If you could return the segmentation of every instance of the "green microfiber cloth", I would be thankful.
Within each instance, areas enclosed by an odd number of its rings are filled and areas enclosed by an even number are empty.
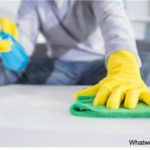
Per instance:
[[[118,109],[110,109],[105,107],[104,105],[102,106],[93,107],[92,104],[94,97],[95,96],[79,96],[77,100],[70,108],[71,115],[72,114],[77,116],[90,117],[98,117],[120,118],[146,118],[150,117],[150,106],[146,105],[145,103],[141,102],[138,103],[136,108],[134,109],[130,109],[124,108],[123,104],[120,105],[122,106]]]

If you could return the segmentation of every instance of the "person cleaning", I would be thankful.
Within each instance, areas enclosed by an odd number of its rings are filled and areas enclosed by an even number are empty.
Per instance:
[[[7,81],[3,82],[3,84],[11,82],[38,84],[62,85],[81,84],[95,84],[90,87],[77,92],[73,95],[75,99],[81,96],[85,96],[96,95],[92,105],[96,106],[101,105],[106,105],[107,108],[118,109],[123,101],[125,108],[135,108],[139,100],[141,100],[148,105],[150,105],[150,92],[147,86],[143,80],[140,73],[141,61],[138,54],[133,31],[131,23],[128,18],[121,1],[111,0],[94,1],[58,0],[46,0],[42,1],[22,0],[18,13],[17,26],[10,20],[6,18],[0,18],[0,24],[4,33],[8,33],[15,38],[18,32],[19,34],[18,41],[23,47],[30,58],[33,55],[39,31],[43,34],[46,39],[47,53],[49,60],[45,59],[41,60],[31,60],[27,68],[22,74],[22,75],[9,71],[9,77],[7,72]],[[0,51],[11,49],[12,41],[0,40]]]

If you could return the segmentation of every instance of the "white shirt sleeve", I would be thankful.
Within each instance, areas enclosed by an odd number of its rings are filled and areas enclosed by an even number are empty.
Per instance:
[[[123,5],[122,0],[103,0],[99,1],[93,1],[92,6],[93,11],[97,21],[98,25],[100,25],[102,32],[103,37],[105,42],[106,56],[106,61],[110,54],[118,50],[127,50],[131,51],[136,55],[139,62],[140,67],[141,66],[141,62],[138,54],[135,39],[134,34],[131,23],[123,7]]]
[[[36,1],[26,0],[22,0],[18,13],[17,22],[17,26],[19,33],[19,42],[21,43],[25,50],[28,55],[31,56],[34,50],[36,44],[37,38],[39,31],[39,21],[38,14],[36,9],[37,5]]]

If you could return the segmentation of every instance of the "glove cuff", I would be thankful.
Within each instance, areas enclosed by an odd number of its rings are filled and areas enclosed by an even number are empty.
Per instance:
[[[1,17],[3,18],[0,18],[0,24],[2,32],[10,34],[17,40],[18,40],[18,33],[17,28],[14,22],[11,20],[5,17]]]
[[[107,62],[107,68],[108,74],[116,73],[120,72],[125,73],[130,73],[130,74],[132,73],[138,75],[140,75],[140,71],[138,61],[136,57],[133,53],[128,50],[119,50],[115,52],[110,55]]]

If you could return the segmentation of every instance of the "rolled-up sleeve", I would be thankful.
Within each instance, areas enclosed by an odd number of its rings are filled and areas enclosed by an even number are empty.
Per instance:
[[[105,42],[106,56],[106,61],[110,54],[118,50],[127,50],[131,51],[136,55],[139,62],[140,67],[141,66],[141,62],[138,54],[135,39],[134,32],[130,21],[123,7],[123,4],[121,0],[103,0],[99,1],[93,1],[92,4],[93,11],[97,21],[98,25],[100,25],[102,32],[103,37]]]
[[[19,41],[22,45],[29,56],[31,56],[34,50],[36,44],[37,38],[39,31],[39,20],[37,10],[37,3],[36,1],[28,0],[22,0],[18,13],[17,22],[17,26],[19,33]]]

